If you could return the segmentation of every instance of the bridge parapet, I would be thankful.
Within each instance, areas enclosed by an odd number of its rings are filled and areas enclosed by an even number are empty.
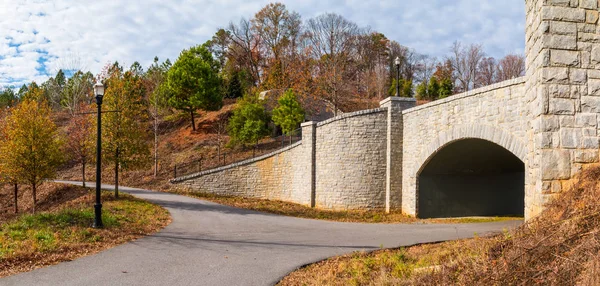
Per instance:
[[[504,81],[487,86],[482,87],[458,94],[442,99],[437,100],[421,105],[403,110],[403,114],[413,113],[421,110],[434,107],[440,105],[445,105],[451,102],[462,100],[471,97],[489,93],[497,90],[501,90],[515,85],[523,85],[526,81],[526,77],[519,77],[514,79]]]

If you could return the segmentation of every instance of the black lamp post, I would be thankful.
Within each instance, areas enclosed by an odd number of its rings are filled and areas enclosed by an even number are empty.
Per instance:
[[[95,213],[95,219],[93,227],[96,228],[102,228],[103,226],[101,214],[102,213],[101,194],[101,108],[104,92],[104,85],[99,82],[94,85],[94,91],[96,96],[97,110],[97,144],[96,177],[96,204],[94,205]]]
[[[394,61],[397,71],[396,91],[396,96],[400,96],[400,84],[399,80],[400,70],[400,61],[399,57],[396,57]]]

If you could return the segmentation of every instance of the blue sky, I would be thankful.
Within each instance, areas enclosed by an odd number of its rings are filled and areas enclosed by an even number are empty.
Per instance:
[[[227,26],[229,22],[238,22],[241,17],[249,18],[270,1],[230,0],[103,0],[0,0],[0,86],[11,85],[17,86],[32,81],[42,82],[59,69],[83,69],[98,73],[105,64],[116,60],[125,65],[138,61],[146,68],[156,55],[162,60],[168,58],[175,60],[181,50],[208,40],[218,28]],[[509,53],[523,53],[524,47],[525,0],[381,0],[377,1],[365,0],[330,1],[317,0],[291,1],[282,1],[289,9],[300,13],[305,20],[326,12],[337,13],[360,25],[383,33],[389,38],[422,53],[441,58],[447,54],[452,43],[457,40],[467,44],[479,42],[490,56],[501,57]]]

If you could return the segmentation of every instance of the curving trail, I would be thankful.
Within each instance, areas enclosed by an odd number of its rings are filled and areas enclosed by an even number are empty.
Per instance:
[[[375,250],[383,246],[389,248],[422,243],[466,238],[517,226],[521,221],[468,224],[368,224],[331,222],[287,217],[240,209],[178,195],[124,187],[120,190],[163,206],[169,210],[173,220],[171,224],[158,233],[130,242],[96,254],[56,265],[0,279],[0,285],[228,285],[271,285],[276,283],[285,275],[301,266],[333,256],[360,250]],[[109,184],[102,188],[112,188]]]

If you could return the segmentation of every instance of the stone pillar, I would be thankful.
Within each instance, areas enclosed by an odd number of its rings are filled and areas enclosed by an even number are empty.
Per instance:
[[[385,208],[388,213],[393,209],[401,208],[402,204],[402,157],[403,151],[402,147],[403,141],[403,128],[402,111],[409,108],[416,106],[416,100],[413,98],[393,97],[389,97],[380,102],[380,108],[387,108],[387,138],[386,161],[386,185]]]
[[[564,188],[568,182],[585,164],[598,162],[598,122],[600,109],[600,38],[598,32],[598,0],[526,0],[527,17],[526,30],[526,45],[527,69],[526,96],[530,106],[528,116],[530,124],[528,153],[526,165],[525,214],[526,220],[540,213],[545,203]]]
[[[301,124],[302,132],[302,145],[304,156],[304,162],[303,162],[306,166],[306,183],[305,185],[307,194],[310,194],[310,206],[315,207],[316,192],[315,194],[316,186],[316,140],[317,122],[311,122],[306,122]]]

